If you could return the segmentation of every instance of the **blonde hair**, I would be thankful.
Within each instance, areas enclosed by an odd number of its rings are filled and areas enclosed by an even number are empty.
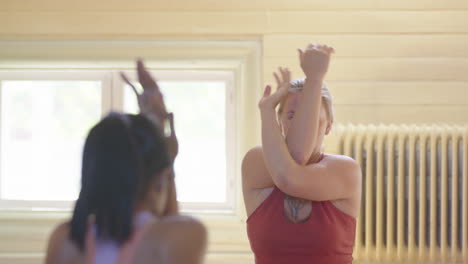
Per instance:
[[[333,122],[334,118],[332,100],[332,98],[329,90],[325,83],[322,84],[321,93],[322,103],[325,107],[326,113],[328,117],[330,122]],[[303,90],[305,82],[305,78],[301,78],[303,79],[298,79],[291,82],[291,87],[289,90],[290,93],[300,92]],[[285,102],[287,98],[284,98],[280,103],[278,110],[278,114],[281,114],[283,110]]]

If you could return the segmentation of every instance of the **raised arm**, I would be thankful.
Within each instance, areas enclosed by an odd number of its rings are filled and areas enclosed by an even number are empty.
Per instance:
[[[286,137],[287,147],[293,158],[298,164],[305,165],[308,161],[314,149],[317,149],[317,138],[321,105],[321,91],[323,80],[328,70],[330,55],[334,52],[333,48],[323,45],[309,45],[305,51],[299,50],[299,55],[300,63],[306,77],[306,79],[299,104]],[[278,84],[280,82],[277,77]],[[283,80],[285,79],[283,74]]]
[[[322,162],[305,166],[298,164],[292,157],[285,142],[276,119],[275,107],[288,92],[288,88],[283,86],[278,89],[275,93],[271,94],[271,87],[267,86],[265,90],[264,95],[259,104],[261,112],[263,154],[266,166],[272,179],[277,187],[287,194],[292,196],[315,201],[345,199],[350,198],[358,194],[360,186],[360,171],[359,167],[355,161],[349,158],[341,156],[331,157]]]
[[[126,75],[122,73],[121,74],[122,79],[132,88],[137,98],[138,104],[140,109],[140,113],[146,116],[151,120],[164,132],[167,120],[170,130],[170,134],[166,136],[166,141],[170,157],[173,163],[178,153],[178,140],[175,132],[174,119],[174,115],[166,111],[163,95],[161,92],[156,80],[152,77],[150,73],[146,68],[142,60],[137,60],[137,73],[139,82],[143,88],[143,92],[139,93]],[[169,197],[167,206],[163,213],[164,216],[175,215],[179,213],[178,205],[176,195],[176,188],[174,178],[175,176],[173,167],[171,164],[170,172],[171,176],[169,184]]]
[[[136,96],[140,110],[140,113],[146,116],[156,124],[164,133],[166,124],[168,121],[171,130],[170,135],[166,138],[170,155],[173,161],[178,153],[178,143],[174,127],[173,114],[166,111],[163,95],[155,79],[154,79],[146,68],[142,60],[137,60],[137,69],[138,79],[144,91],[140,94],[124,73],[120,73],[122,78],[133,90]]]

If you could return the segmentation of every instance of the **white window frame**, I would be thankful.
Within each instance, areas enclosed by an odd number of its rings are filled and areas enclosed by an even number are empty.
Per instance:
[[[145,58],[148,68],[155,70],[156,76],[182,70],[198,70],[231,72],[233,76],[229,95],[226,97],[235,105],[225,114],[234,120],[232,127],[226,127],[227,144],[233,138],[232,145],[226,149],[235,150],[227,153],[234,162],[227,164],[228,172],[232,173],[232,179],[226,183],[232,187],[227,206],[220,207],[216,205],[202,204],[193,205],[181,204],[182,212],[194,214],[201,216],[213,215],[226,217],[235,221],[246,219],[242,198],[240,167],[243,154],[251,147],[260,143],[259,130],[259,119],[257,113],[257,102],[261,95],[260,65],[261,61],[260,43],[255,41],[121,41],[117,42],[95,41],[68,41],[0,42],[0,70],[46,70],[52,72],[58,70],[69,69],[71,75],[73,70],[81,71],[114,70],[134,70],[134,56],[124,55],[130,50],[135,50],[137,55]],[[10,219],[18,216],[37,218],[38,214],[30,215],[27,210],[12,210],[8,211],[0,211],[0,221],[2,216]],[[117,91],[111,91],[113,102],[110,106],[123,99],[122,94]],[[69,210],[64,214],[60,214],[60,210],[51,210],[48,217],[54,218],[58,215],[69,215]],[[115,73],[110,78],[111,83],[120,80]],[[103,108],[110,105],[103,103]],[[36,209],[44,213],[46,210]],[[103,84],[103,93],[106,88]]]

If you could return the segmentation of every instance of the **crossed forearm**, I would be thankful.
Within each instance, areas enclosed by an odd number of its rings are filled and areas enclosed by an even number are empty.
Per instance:
[[[296,162],[303,165],[307,162],[313,151],[316,148],[321,106],[321,92],[322,80],[307,80],[303,88],[303,95],[300,102],[286,137],[286,141],[289,151]]]
[[[287,183],[288,180],[287,175],[289,174],[290,170],[297,166],[296,162],[293,160],[289,152],[283,136],[282,135],[276,119],[276,114],[274,108],[270,109],[261,109],[262,135],[262,144],[266,166],[274,182],[278,186],[282,186]]]

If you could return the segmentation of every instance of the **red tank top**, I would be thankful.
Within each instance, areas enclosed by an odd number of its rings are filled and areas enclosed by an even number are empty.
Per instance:
[[[289,222],[283,214],[285,194],[275,187],[272,192],[247,220],[247,230],[252,250],[255,255],[255,264],[309,264],[313,263],[328,264],[347,264],[353,261],[352,255],[355,237],[356,220],[338,209],[329,201],[317,202],[312,201],[312,210],[309,218],[304,223],[296,224]]]

